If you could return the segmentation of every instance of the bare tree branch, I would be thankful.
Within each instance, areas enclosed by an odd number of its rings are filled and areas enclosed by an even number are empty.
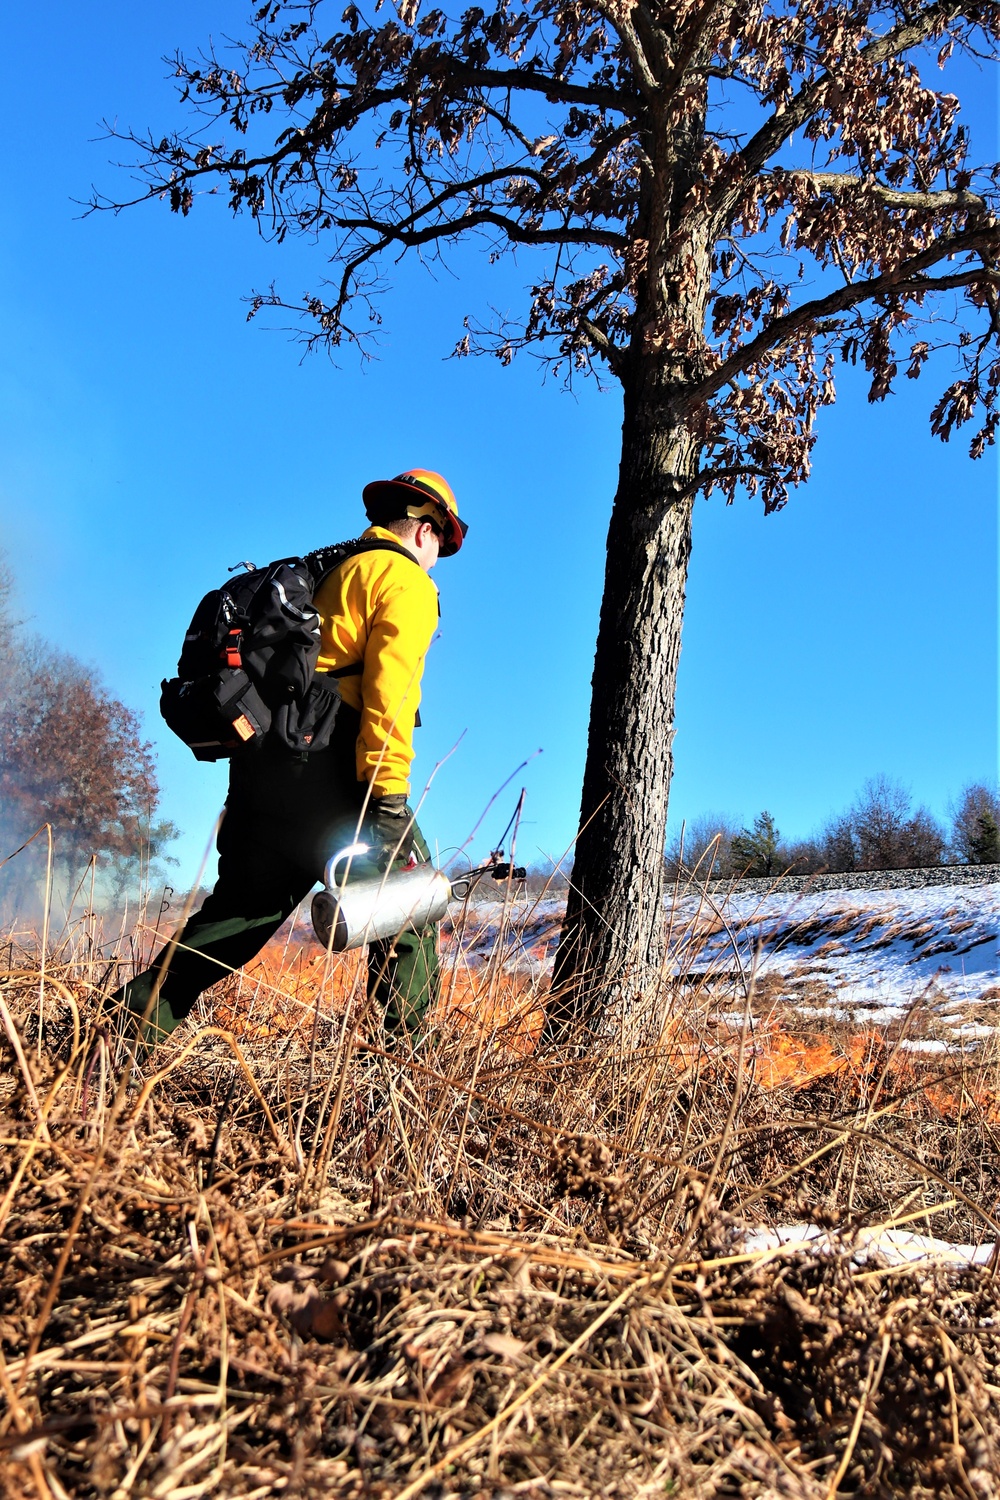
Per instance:
[[[691,480],[679,488],[671,498],[671,503],[681,503],[702,489],[731,478],[755,477],[765,479],[773,478],[771,471],[749,465],[735,465],[701,471]]]
[[[625,351],[616,346],[602,329],[588,318],[584,316],[580,318],[580,326],[588,339],[606,360],[609,366],[615,374],[621,376],[625,360]]]
[[[577,85],[527,68],[510,70],[471,68],[457,62],[448,62],[442,75],[459,88],[498,89],[511,92],[537,92],[554,102],[574,103],[601,109],[611,109],[631,116],[643,107],[643,102],[640,96],[601,86]]]
[[[988,205],[983,196],[960,189],[944,189],[928,192],[894,189],[874,179],[857,174],[816,172],[798,168],[789,168],[780,170],[786,178],[803,178],[813,184],[818,191],[836,194],[853,192],[862,193],[877,199],[887,208],[909,210],[929,210],[966,209],[980,211],[987,211]],[[765,186],[774,174],[761,175],[760,182]]]
[[[676,404],[678,409],[690,412],[767,355],[779,348],[801,329],[848,310],[861,303],[889,295],[920,294],[928,290],[946,290],[950,284],[965,286],[997,278],[997,273],[987,268],[960,274],[957,279],[944,278],[939,282],[927,281],[920,273],[943,260],[965,253],[996,254],[1000,246],[1000,230],[994,228],[939,240],[924,252],[903,262],[893,270],[861,282],[845,285],[826,296],[801,305],[767,324],[758,335],[736,351],[703,380],[688,388]]]
[[[492,209],[484,209],[468,213],[460,218],[418,228],[407,229],[393,223],[365,217],[335,219],[338,227],[349,230],[371,230],[380,236],[383,248],[395,243],[411,248],[437,240],[451,238],[475,228],[489,226],[500,229],[512,243],[531,245],[598,245],[624,252],[628,244],[627,237],[614,231],[565,226],[550,229],[530,228]],[[415,218],[422,218],[425,210],[421,209]]]
[[[602,15],[618,36],[627,55],[640,91],[647,101],[654,99],[661,91],[661,86],[646,55],[643,45],[631,20],[629,8],[613,0],[591,0],[595,10]]]

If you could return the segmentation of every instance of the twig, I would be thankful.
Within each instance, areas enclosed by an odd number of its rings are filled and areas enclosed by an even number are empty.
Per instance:
[[[883,1374],[891,1342],[891,1336],[888,1327],[883,1335],[881,1353],[877,1368],[873,1365],[869,1370],[868,1376],[860,1398],[849,1438],[839,1465],[829,1484],[826,1494],[826,1500],[835,1500],[836,1493],[847,1472],[861,1429],[867,1411],[868,1403],[877,1388]]]
[[[38,1025],[36,1047],[36,1058],[41,1061],[43,1034],[45,974],[48,944],[51,903],[53,851],[53,836],[51,823],[45,823],[45,828],[47,835],[47,864],[39,975],[38,1018]]]
[[[0,1017],[21,1071],[27,1093],[36,1117],[38,1131],[44,1141],[50,1143],[50,1135],[28,1066],[18,1032],[5,1002],[0,998]]]

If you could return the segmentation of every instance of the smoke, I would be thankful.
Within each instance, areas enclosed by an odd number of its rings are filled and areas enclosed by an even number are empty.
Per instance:
[[[144,740],[139,716],[109,692],[97,674],[27,631],[14,612],[14,585],[9,565],[0,557],[0,919],[6,924],[37,924],[48,914],[65,922],[81,902],[107,913],[144,898],[152,886],[163,886],[165,850],[177,829],[157,817],[159,790],[151,746]]]

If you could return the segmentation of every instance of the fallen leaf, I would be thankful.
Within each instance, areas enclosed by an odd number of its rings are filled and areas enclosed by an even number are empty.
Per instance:
[[[301,1336],[328,1339],[344,1334],[347,1330],[341,1315],[341,1309],[346,1299],[343,1294],[328,1300],[313,1282],[305,1285],[292,1282],[283,1282],[275,1285],[268,1294],[266,1306],[269,1310],[282,1315]]]

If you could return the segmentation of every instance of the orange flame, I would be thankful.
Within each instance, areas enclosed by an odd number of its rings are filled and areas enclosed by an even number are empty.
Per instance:
[[[746,1039],[752,1082],[765,1092],[805,1089],[819,1080],[842,1076],[860,1098],[873,1093],[881,1079],[891,1092],[903,1096],[899,1107],[917,1117],[929,1106],[943,1118],[958,1118],[972,1110],[988,1123],[1000,1123],[1000,1098],[968,1081],[957,1086],[928,1080],[928,1058],[900,1049],[874,1028],[833,1034],[792,1032],[774,1020],[756,1026]],[[353,952],[331,958],[309,941],[275,938],[252,965],[233,980],[215,1004],[217,1022],[250,1041],[294,1034],[307,1038],[316,1022],[318,1005],[327,1017],[339,1015],[354,1001],[361,1010],[365,994],[361,954]],[[487,968],[474,971],[447,962],[448,940],[439,1016],[445,1015],[472,1035],[485,1036],[515,1057],[528,1055],[536,1049],[545,1015],[537,989],[527,976]],[[656,1049],[662,1062],[682,1073],[707,1060],[703,1038],[689,1034],[680,1020],[666,1029]],[[729,1060],[739,1041],[737,1033],[717,1037],[719,1061]]]
[[[317,1004],[328,1015],[340,1014],[351,1001],[363,1002],[365,992],[360,953],[329,956],[309,942],[288,942],[276,937],[214,1003],[217,1023],[245,1039],[259,1041],[291,1034],[308,1035],[315,1023]],[[437,1015],[447,1015],[463,1029],[481,1031],[519,1056],[534,1051],[545,1015],[532,991],[530,981],[523,976],[446,968],[442,985],[442,995]]]

